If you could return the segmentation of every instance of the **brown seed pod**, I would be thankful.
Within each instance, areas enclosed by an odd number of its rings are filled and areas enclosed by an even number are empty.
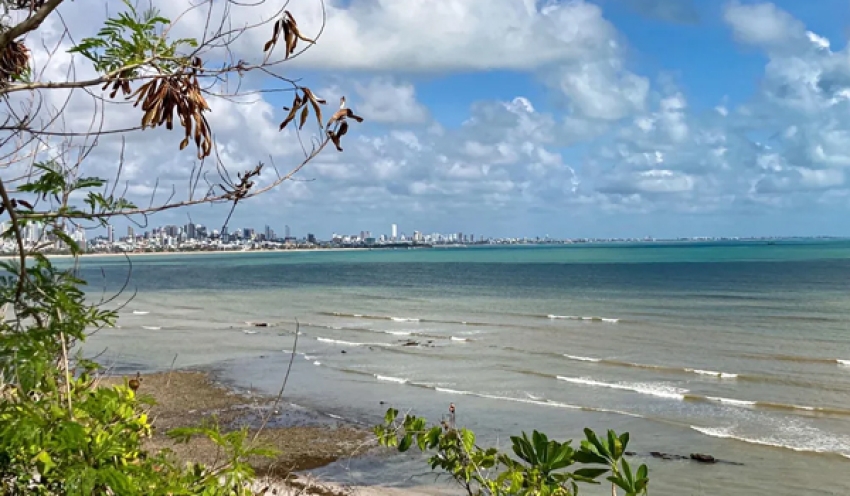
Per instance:
[[[190,140],[194,141],[198,149],[198,158],[202,159],[210,155],[212,150],[212,137],[209,125],[203,113],[211,109],[203,96],[196,74],[201,64],[198,59],[194,61],[192,71],[184,73],[152,79],[141,86],[126,98],[137,98],[133,106],[140,106],[144,112],[141,123],[143,129],[165,124],[166,128],[170,130],[174,127],[175,113],[186,134],[179,147],[181,151],[189,144]]]
[[[5,84],[13,81],[24,75],[27,70],[30,56],[28,48],[21,42],[11,41],[0,54],[0,83]]]
[[[274,23],[272,36],[265,44],[263,50],[265,52],[272,50],[279,40],[282,34],[285,45],[285,58],[289,58],[295,51],[299,39],[307,43],[314,44],[316,41],[301,34],[295,19],[287,9],[282,17]]]
[[[137,372],[136,377],[128,381],[128,384],[131,390],[135,391],[134,392],[138,390],[141,384],[142,379],[139,372]]]

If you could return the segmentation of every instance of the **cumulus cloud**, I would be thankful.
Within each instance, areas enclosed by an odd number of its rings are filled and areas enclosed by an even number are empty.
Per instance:
[[[429,119],[429,111],[417,100],[415,87],[410,83],[397,83],[387,78],[379,77],[371,79],[367,84],[356,84],[354,88],[359,99],[358,112],[365,118],[374,122],[394,124],[422,123]]]
[[[285,223],[326,234],[340,226],[357,226],[353,231],[394,221],[429,229],[481,229],[504,234],[537,221],[552,225],[565,214],[592,219],[604,213],[658,215],[727,213],[762,209],[774,211],[810,204],[848,204],[846,170],[850,165],[850,49],[834,49],[831,41],[772,4],[729,2],[721,13],[735,40],[768,56],[756,93],[742,102],[693,102],[685,87],[652,84],[652,75],[641,74],[628,64],[628,43],[594,4],[579,0],[547,3],[503,0],[355,0],[328,2],[328,25],[319,43],[291,63],[291,71],[315,79],[332,76],[333,85],[318,89],[333,105],[343,94],[366,122],[350,130],[342,153],[327,149],[292,181],[240,207],[235,220],[250,225]],[[213,100],[209,119],[216,136],[220,160],[237,172],[263,160],[283,173],[298,162],[303,152],[293,130],[278,131],[284,100],[272,93]],[[199,166],[190,149],[178,154],[179,133],[158,129],[128,134],[125,141],[105,136],[86,162],[87,173],[112,177],[123,149],[128,194],[137,202],[162,201],[174,192],[187,196],[189,174]],[[474,90],[455,124],[444,120],[421,99],[415,83],[420,77],[494,69],[519,71],[537,76],[551,93],[534,99],[520,93],[501,99],[476,99]],[[73,64],[80,79],[94,75],[84,64],[74,63],[60,25],[49,19],[31,46],[38,66],[49,80],[63,80]],[[59,128],[87,129],[97,102],[83,92],[43,91],[49,107],[63,110]],[[97,17],[70,3],[61,10],[77,39],[98,29]],[[106,111],[103,126],[108,129],[135,125],[141,112],[126,105]],[[672,1],[648,0],[638,5],[649,14],[685,23],[689,10],[672,11]],[[300,25],[309,34],[317,32],[319,15],[309,1],[291,5]],[[278,5],[263,10],[234,7],[229,17],[234,26],[270,17]],[[256,33],[237,42],[239,56],[254,57],[269,33]],[[180,20],[180,35],[197,31],[206,20],[203,11],[191,11]],[[224,215],[217,209],[192,214],[200,221],[218,222]],[[269,82],[246,77],[243,88],[264,88]],[[157,2],[169,16],[176,17],[175,3]],[[65,43],[49,60],[45,48]],[[270,168],[263,184],[277,176]],[[200,177],[198,192],[209,186]],[[309,147],[310,132],[302,136]]]
[[[724,19],[730,26],[736,39],[743,43],[769,48],[786,47],[796,45],[806,40],[806,33],[804,24],[800,21],[771,3],[744,4],[735,0],[726,5],[724,12]]]

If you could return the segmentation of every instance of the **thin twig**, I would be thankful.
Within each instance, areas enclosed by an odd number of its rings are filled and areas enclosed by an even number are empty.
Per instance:
[[[171,377],[174,369],[174,366],[178,356],[176,353],[171,363],[166,383],[167,388],[170,384]]]
[[[72,419],[74,417],[71,394],[71,382],[67,349],[64,333],[60,332],[59,336],[61,341],[63,365],[65,374],[65,384],[67,401],[69,413]]]
[[[0,177],[0,197],[5,208],[9,214],[11,222],[11,227],[14,233],[18,247],[19,253],[20,272],[16,292],[16,304],[20,304],[21,302],[26,274],[26,255],[21,228],[17,214],[5,187],[3,180]]]
[[[296,353],[300,332],[300,325],[297,317],[295,320],[296,325],[294,343],[291,351],[290,358],[282,385],[276,398],[268,412],[264,417],[260,427],[258,428],[251,441],[252,446],[256,442],[260,434],[267,424],[272,416],[276,411],[282,399],[291,371]]]

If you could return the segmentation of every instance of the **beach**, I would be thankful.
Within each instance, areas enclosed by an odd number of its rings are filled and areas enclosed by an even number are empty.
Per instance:
[[[481,443],[503,447],[508,436],[538,429],[558,439],[581,439],[583,427],[630,432],[636,463],[648,463],[653,494],[676,494],[685,483],[692,494],[742,496],[830,495],[850,492],[845,474],[850,460],[850,338],[847,334],[850,243],[827,242],[768,245],[737,243],[678,246],[540,247],[260,254],[248,256],[154,257],[134,259],[130,287],[113,303],[120,313],[118,328],[98,331],[85,345],[86,353],[129,374],[164,372],[172,368],[206,370],[224,385],[273,397],[295,353],[285,401],[354,426],[378,424],[389,406],[440,421],[451,402],[457,405],[458,423],[475,431]],[[308,470],[321,480],[349,486],[439,487],[421,456],[356,456]],[[93,299],[119,291],[128,276],[127,260],[85,258],[80,273],[91,282]],[[651,457],[652,451],[684,456],[704,452],[728,463],[709,465]],[[780,486],[773,478],[777,470],[785,474]]]
[[[248,427],[250,440],[263,422],[264,416],[272,414],[256,439],[256,446],[275,450],[278,454],[274,458],[254,457],[248,460],[257,475],[256,489],[270,487],[278,490],[278,494],[299,494],[325,496],[341,496],[353,494],[368,496],[388,496],[402,494],[401,490],[388,487],[347,486],[320,481],[308,474],[310,470],[373,451],[375,447],[372,435],[364,426],[355,426],[284,402],[275,405],[275,398],[244,389],[234,389],[216,381],[210,373],[196,370],[175,370],[141,376],[138,396],[155,400],[148,412],[153,426],[153,436],[144,443],[144,449],[154,452],[164,449],[171,450],[181,463],[195,462],[213,466],[221,462],[221,453],[211,441],[198,436],[185,443],[176,443],[165,435],[168,430],[180,427],[195,427],[214,418],[223,431]],[[113,375],[103,377],[99,384],[103,387],[119,384],[134,376]],[[437,492],[408,488],[403,494],[433,495]]]

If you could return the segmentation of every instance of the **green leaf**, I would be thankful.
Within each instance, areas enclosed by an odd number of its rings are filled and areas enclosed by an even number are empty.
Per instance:
[[[606,468],[583,468],[574,471],[573,474],[578,477],[584,479],[585,482],[593,480],[610,471]]]
[[[402,437],[399,443],[398,451],[403,452],[408,451],[412,444],[413,440],[411,435],[409,433]]]
[[[389,408],[391,409],[388,409],[385,415],[384,420],[386,424],[390,424],[397,418],[398,414],[398,410],[393,408]]]

